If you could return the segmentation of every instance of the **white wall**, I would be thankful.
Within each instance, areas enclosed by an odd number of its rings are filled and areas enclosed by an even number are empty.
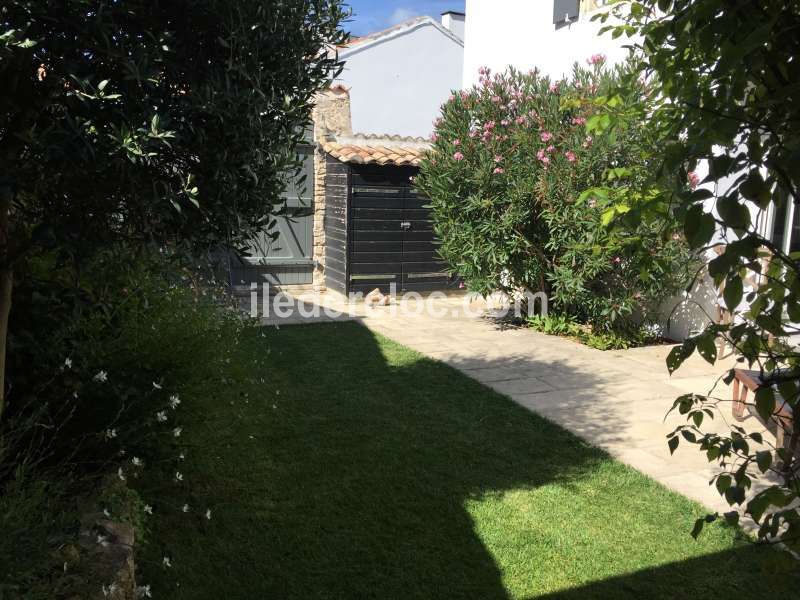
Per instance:
[[[351,49],[340,51],[340,57],[346,61],[344,71],[337,81],[350,89],[353,133],[378,134],[397,134],[407,136],[429,136],[433,130],[432,122],[439,115],[440,107],[454,89],[460,89],[463,59],[463,45],[431,24],[425,23],[411,30],[361,47],[357,45]]]
[[[557,79],[570,72],[575,61],[585,64],[585,59],[594,54],[605,54],[611,63],[625,59],[628,51],[621,47],[627,40],[623,38],[612,40],[610,34],[597,35],[602,25],[583,17],[579,21],[557,29],[553,22],[553,0],[466,0],[466,15],[463,87],[469,87],[478,82],[478,69],[482,66],[488,66],[495,72],[503,71],[510,65],[525,71],[537,67],[543,73]]]

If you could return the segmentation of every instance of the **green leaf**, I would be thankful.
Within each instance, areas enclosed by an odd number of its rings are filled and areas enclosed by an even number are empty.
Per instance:
[[[674,454],[675,450],[678,448],[679,444],[679,440],[678,436],[673,436],[668,439],[668,445],[670,452],[670,454]]]
[[[731,311],[735,310],[741,302],[743,293],[743,283],[738,274],[732,274],[726,281],[725,287],[723,293],[723,298],[728,309]]]
[[[712,332],[708,332],[696,338],[696,345],[698,353],[710,364],[715,364],[717,357],[716,337]]]
[[[702,532],[705,524],[705,518],[700,518],[696,520],[694,525],[691,531],[691,536],[696,540]]]
[[[732,478],[728,473],[723,473],[718,476],[715,483],[715,486],[720,495],[723,495],[732,484]]]
[[[680,367],[683,362],[695,351],[695,340],[689,339],[682,344],[673,348],[667,356],[666,363],[669,373],[671,374]]]
[[[689,243],[692,248],[699,248],[706,245],[711,239],[715,230],[715,222],[712,215],[704,212],[701,204],[695,204],[688,211],[684,223],[684,232]]]
[[[756,454],[756,459],[757,465],[760,471],[764,473],[769,469],[772,463],[772,452],[768,450],[758,451]]]
[[[764,421],[768,421],[771,418],[775,411],[776,401],[774,391],[771,387],[765,386],[758,389],[755,394],[755,399],[756,409],[759,415]]]

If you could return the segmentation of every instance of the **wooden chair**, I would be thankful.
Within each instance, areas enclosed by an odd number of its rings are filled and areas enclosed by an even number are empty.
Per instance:
[[[763,377],[760,371],[740,369],[734,369],[732,414],[736,420],[741,421],[745,419],[748,393],[752,392],[754,397],[757,390],[764,385],[773,385],[768,375]],[[776,428],[776,448],[784,448],[794,456],[798,456],[798,438],[800,434],[800,430],[795,430],[792,408],[783,400],[779,398],[777,407],[771,418]]]

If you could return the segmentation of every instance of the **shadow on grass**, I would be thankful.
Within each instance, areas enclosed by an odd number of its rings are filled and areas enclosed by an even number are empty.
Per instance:
[[[694,542],[674,530],[688,531],[697,506],[666,491],[608,458],[606,454],[447,366],[376,337],[357,323],[285,327],[255,332],[242,349],[242,362],[270,351],[264,382],[243,380],[198,393],[193,410],[201,419],[187,433],[193,446],[205,449],[187,461],[186,477],[202,502],[214,507],[214,518],[200,526],[181,515],[154,520],[156,545],[144,549],[144,581],[153,583],[161,598],[311,598],[496,599],[531,596],[526,591],[583,585],[592,572],[615,573],[672,557],[663,536],[674,535],[688,546]],[[700,597],[710,589],[744,591],[743,598],[774,591],[769,580],[754,585],[733,557],[722,575],[713,556],[639,572],[550,596],[554,598],[637,597],[673,597],[661,594],[683,584]],[[655,544],[654,557],[644,548],[615,572],[613,549],[624,543],[633,520],[648,512],[644,505],[631,515],[630,495],[641,505],[652,492],[652,502],[671,504],[639,529],[636,540]],[[582,538],[608,526],[619,533],[606,543],[610,556],[586,556],[597,550]],[[517,491],[537,493],[537,503],[514,512],[498,493]],[[164,547],[175,557],[172,572],[157,567]],[[719,544],[732,546],[732,532],[719,532]],[[659,518],[683,518],[677,523],[658,523]],[[507,523],[511,519],[522,519],[518,530]],[[730,552],[751,553],[750,547]]]

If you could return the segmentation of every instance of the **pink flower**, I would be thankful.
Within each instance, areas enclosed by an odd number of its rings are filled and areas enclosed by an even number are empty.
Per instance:
[[[460,140],[458,139],[454,139],[453,144],[455,146],[460,146],[461,144]]]
[[[621,258],[617,256],[618,257],[614,257],[612,262],[615,264],[620,264],[621,262]]]
[[[546,131],[540,134],[541,141],[543,142],[547,142],[551,140],[552,138],[552,134]]]
[[[451,102],[455,100],[456,96],[452,94],[449,97],[449,101]]]
[[[494,174],[500,174],[504,173],[504,169],[501,167],[496,167],[493,171]]]
[[[569,162],[574,162],[578,159],[574,152],[570,151],[565,151],[565,156]]]
[[[453,159],[457,161],[460,161],[464,159],[464,155],[460,152],[457,152],[453,154]]]
[[[496,96],[492,96],[491,101],[494,103],[499,103],[502,101],[501,97],[494,95]]]
[[[699,175],[693,171],[688,173],[688,179],[689,185],[692,190],[696,189],[700,181]]]
[[[525,123],[526,122],[526,118],[524,116],[520,116],[516,118],[516,123],[519,125],[521,125]]]
[[[550,162],[550,158],[546,155],[544,150],[540,149],[537,153],[537,157],[539,161],[543,163],[546,167]]]
[[[504,126],[508,126],[510,124],[509,120],[505,119],[504,118],[501,122],[501,125]]]
[[[473,138],[477,137],[478,133],[478,131],[476,130],[471,130],[469,133],[469,137],[472,138]]]
[[[574,117],[572,120],[572,124],[577,125],[585,125],[586,121],[587,120],[583,117]]]
[[[483,125],[483,128],[488,131],[489,130],[493,129],[497,126],[496,125],[495,121],[489,121]]]
[[[559,84],[558,82],[554,82],[549,85],[549,91],[552,93],[558,93],[559,89]]]
[[[594,65],[602,65],[606,60],[606,56],[602,54],[598,53],[593,55],[587,59],[587,64]]]
[[[551,145],[549,145],[546,149],[547,152],[553,152],[555,150],[555,146]]]
[[[490,73],[490,69],[488,67],[482,66],[478,69],[479,74],[482,75],[486,75]]]
[[[587,136],[582,144],[583,148],[587,148],[591,146],[593,140],[592,136]]]
[[[504,157],[500,155],[496,155],[494,156],[494,160],[497,164],[498,163],[502,162],[503,158]]]
[[[438,134],[434,132],[435,133],[432,133],[430,137],[430,141],[435,143],[439,138]]]

